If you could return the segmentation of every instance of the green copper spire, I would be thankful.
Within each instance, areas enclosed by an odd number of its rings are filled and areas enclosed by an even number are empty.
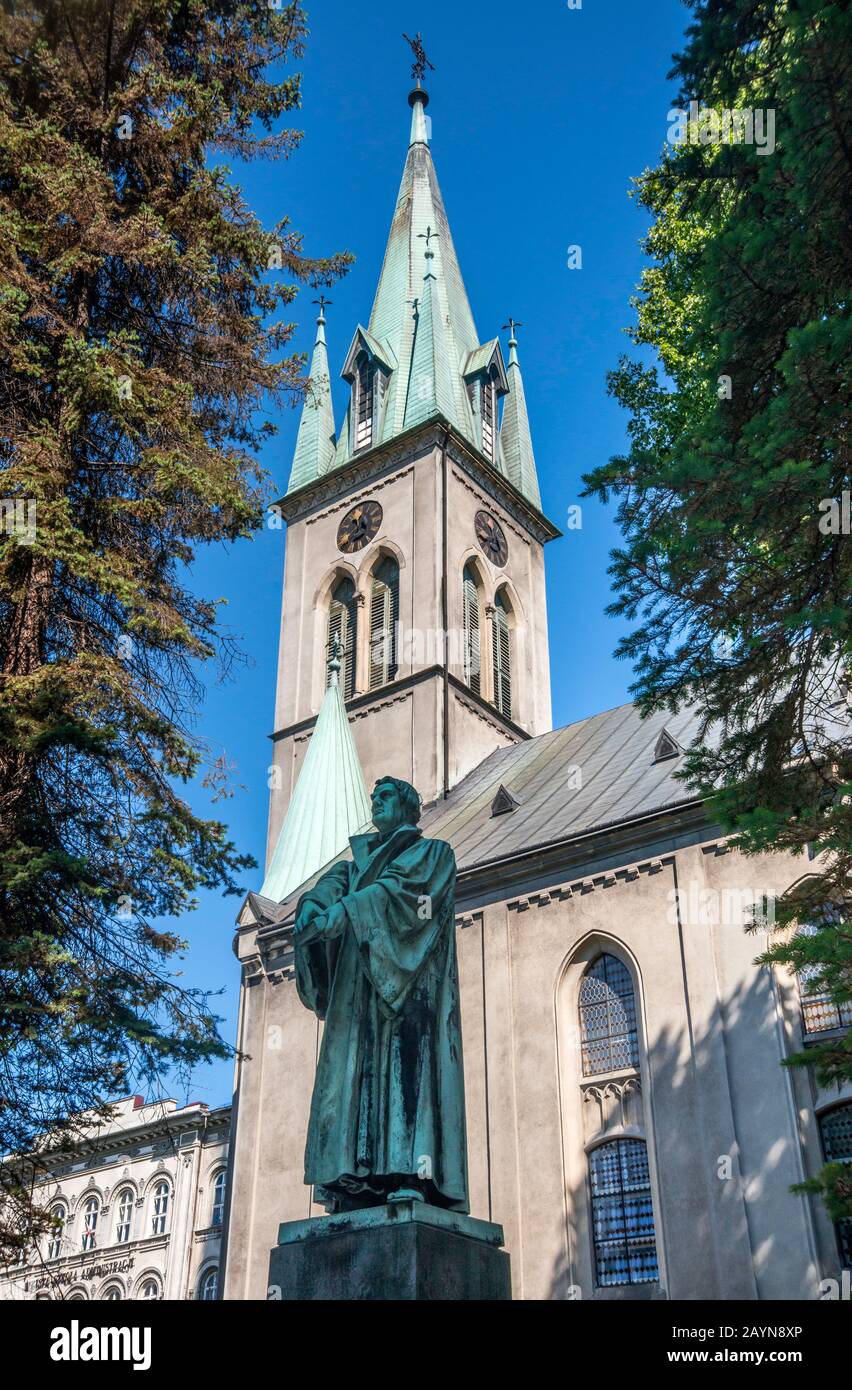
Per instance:
[[[422,292],[415,308],[415,330],[407,399],[404,418],[404,428],[408,429],[438,414],[452,420],[454,406],[449,364],[450,345],[435,301],[437,282],[432,269],[435,259],[434,245],[436,235],[429,225],[423,235],[425,246],[424,258],[426,269],[422,285]]]
[[[502,425],[500,433],[500,446],[503,469],[507,477],[537,509],[541,511],[541,502],[522,377],[517,352],[515,329],[521,325],[511,319],[504,327],[510,330],[509,348],[510,352],[507,373],[509,390],[504,399]]]
[[[324,308],[331,302],[321,296],[319,301],[320,311],[317,320],[317,331],[288,488],[291,492],[322,475],[332,466],[335,453],[334,423],[325,332]]]
[[[371,821],[371,810],[360,764],[351,733],[339,685],[340,653],[339,639],[335,637],[330,666],[331,678],[261,890],[262,897],[282,902],[346,847],[350,836],[368,828]]]

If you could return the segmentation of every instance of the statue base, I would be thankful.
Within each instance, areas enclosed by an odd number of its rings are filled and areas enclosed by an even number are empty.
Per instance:
[[[502,1248],[504,1237],[501,1226],[413,1200],[333,1215],[280,1224],[277,1246],[270,1253],[268,1299],[288,1301],[413,1300],[436,1301],[475,1300],[511,1300],[510,1258]]]

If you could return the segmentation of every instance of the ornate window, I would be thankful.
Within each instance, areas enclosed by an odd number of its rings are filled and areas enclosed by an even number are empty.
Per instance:
[[[353,452],[357,452],[372,445],[373,435],[374,401],[374,369],[367,352],[361,352],[357,357],[354,388],[354,427],[355,431]]]
[[[160,1298],[160,1285],[156,1279],[150,1278],[144,1281],[139,1290],[138,1297],[141,1300],[156,1300]]]
[[[614,956],[603,953],[588,967],[580,987],[579,1004],[583,1075],[588,1076],[639,1066],[634,990],[631,976],[626,966]]]
[[[215,1227],[223,1225],[227,1177],[226,1170],[222,1169],[216,1176],[213,1187],[213,1196],[211,1218],[211,1225]]]
[[[838,1029],[852,1024],[852,1004],[837,1004],[825,989],[820,988],[819,981],[821,971],[819,965],[804,966],[799,972],[799,991],[802,1011],[804,1032],[808,1035]],[[816,924],[805,924],[799,930],[798,935],[812,936],[817,930]]]
[[[166,1232],[170,1197],[170,1184],[166,1181],[157,1182],[153,1196],[152,1231],[155,1236]]]
[[[481,694],[480,629],[480,606],[479,595],[474,571],[471,565],[467,565],[463,572],[463,635],[464,681],[474,693]]]
[[[497,595],[492,616],[492,657],[494,697],[493,702],[497,710],[509,719],[512,715],[511,658],[509,616],[508,604],[502,592]]]
[[[203,1274],[199,1287],[199,1299],[202,1301],[216,1301],[218,1293],[218,1269],[214,1267]]]
[[[334,637],[338,636],[341,646],[340,688],[344,699],[350,699],[354,693],[357,635],[357,608],[354,584],[347,578],[342,578],[332,591],[329,611],[328,634],[328,649],[330,654]],[[327,670],[326,684],[330,684],[330,674]]]
[[[97,1227],[100,1211],[100,1203],[98,1198],[93,1196],[86,1201],[83,1210],[84,1216],[82,1238],[82,1247],[84,1251],[93,1250],[96,1246],[96,1237]]]
[[[589,1165],[596,1278],[597,1285],[603,1287],[654,1282],[659,1278],[649,1169],[645,1141],[638,1139],[618,1139],[600,1145],[589,1154]]]
[[[374,689],[395,678],[397,671],[397,632],[399,613],[399,566],[393,558],[385,557],[377,566],[372,575],[370,606],[370,653],[369,688]]]
[[[50,1215],[54,1225],[48,1239],[47,1252],[47,1260],[53,1260],[61,1258],[65,1224],[67,1217],[67,1210],[65,1206],[60,1204],[53,1208]]]
[[[846,1163],[852,1165],[852,1101],[846,1101],[819,1116],[819,1125],[825,1159],[827,1163]],[[836,1223],[836,1229],[841,1266],[852,1267],[852,1219],[845,1219]]]
[[[113,1284],[103,1291],[101,1295],[101,1299],[107,1301],[121,1301],[123,1296],[120,1286]]]
[[[119,1196],[117,1208],[116,1233],[116,1242],[120,1244],[128,1242],[130,1238],[134,1200],[133,1193],[130,1189],[124,1189]]]

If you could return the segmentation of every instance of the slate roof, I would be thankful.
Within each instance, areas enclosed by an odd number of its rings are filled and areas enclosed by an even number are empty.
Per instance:
[[[683,749],[697,736],[698,722],[694,712],[682,711],[677,717],[663,712],[641,721],[636,705],[627,704],[494,752],[452,790],[448,798],[424,808],[421,824],[425,834],[452,843],[460,870],[572,837],[696,799],[673,775],[683,764],[683,755],[655,763],[654,750],[662,728],[666,728]],[[501,785],[519,802],[516,809],[495,817],[490,807]]]

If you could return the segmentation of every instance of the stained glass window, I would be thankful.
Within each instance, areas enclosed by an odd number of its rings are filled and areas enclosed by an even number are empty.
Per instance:
[[[588,969],[581,983],[579,1001],[583,1074],[588,1076],[639,1066],[634,990],[631,977],[625,965],[613,956],[603,953]]]
[[[597,1285],[603,1287],[653,1282],[659,1278],[646,1143],[635,1138],[605,1143],[592,1151],[589,1157],[594,1245]]]

